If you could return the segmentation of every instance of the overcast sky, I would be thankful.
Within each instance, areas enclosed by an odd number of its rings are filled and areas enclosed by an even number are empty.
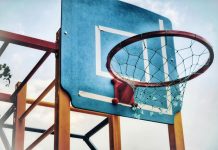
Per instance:
[[[215,59],[213,64],[209,70],[201,76],[194,80],[188,83],[184,99],[184,104],[182,110],[186,150],[218,150],[218,108],[218,92],[217,88],[218,82],[218,63],[216,54],[218,47],[218,21],[217,16],[218,4],[218,0],[209,0],[206,2],[203,0],[185,0],[181,1],[165,0],[122,0],[131,3],[152,11],[167,17],[173,22],[173,29],[189,31],[200,35],[206,38],[210,42],[214,49],[215,55]],[[23,0],[19,1],[9,0],[0,0],[0,30],[4,30],[55,42],[55,36],[56,32],[60,27],[60,18],[61,14],[60,0],[40,0],[36,1],[30,0]],[[122,148],[125,150],[142,150],[146,149],[151,150],[169,150],[167,125],[152,123],[144,121],[140,121],[133,119],[121,118],[122,138]],[[4,87],[2,82],[0,82],[0,92],[13,93],[15,83],[24,79],[27,74],[40,58],[43,54],[43,52],[13,45],[10,45],[0,58],[0,63],[7,63],[11,68],[13,77],[10,87]],[[28,97],[36,98],[43,90],[54,78],[54,56],[50,56],[43,66],[41,67],[28,84]],[[102,120],[102,117],[93,116],[76,113],[71,113],[71,132],[76,133],[84,134]],[[27,118],[26,125],[46,129],[53,124],[53,110],[39,107],[35,109]],[[92,138],[92,142],[101,150],[105,150],[109,149],[108,136],[108,127],[106,127]],[[46,140],[39,144],[35,149],[38,150],[53,149],[53,136],[49,136]],[[85,150],[88,148],[82,140],[71,139],[71,149]],[[26,132],[25,145],[28,146],[40,135]],[[0,102],[0,114],[1,116],[10,105]],[[54,92],[52,91],[45,99],[52,101]],[[11,138],[11,130],[5,130],[9,138]],[[0,149],[4,148],[0,140]],[[10,118],[8,122],[12,122]]]

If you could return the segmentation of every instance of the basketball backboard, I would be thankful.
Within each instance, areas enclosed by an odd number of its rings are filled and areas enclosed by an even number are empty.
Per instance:
[[[114,97],[114,88],[111,82],[112,78],[107,71],[106,66],[107,56],[110,50],[117,44],[123,40],[130,37],[141,33],[159,30],[169,30],[172,28],[170,20],[162,16],[144,9],[116,0],[62,0],[62,11],[61,34],[61,85],[66,92],[70,95],[72,104],[74,107],[84,109],[107,113],[131,118],[135,117],[130,105],[120,103],[116,105],[111,104]],[[165,98],[165,103],[155,103],[151,100],[142,108],[143,114],[139,119],[165,123],[173,123],[175,111],[170,108],[171,110],[164,113],[152,108],[156,105],[161,108],[169,110],[167,103],[171,101]],[[158,44],[161,48],[161,40],[155,44]],[[148,46],[153,43],[147,42]]]

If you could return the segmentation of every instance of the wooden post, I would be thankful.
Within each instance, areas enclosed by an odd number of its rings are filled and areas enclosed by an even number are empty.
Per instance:
[[[24,144],[25,126],[25,118],[21,120],[19,120],[20,116],[25,112],[26,108],[26,97],[27,85],[25,85],[20,91],[17,95],[17,100],[15,102],[15,108],[13,124],[14,126],[13,132],[12,149],[17,150],[24,150]],[[15,86],[18,87],[20,83],[19,83]]]
[[[110,150],[121,150],[121,141],[120,126],[120,117],[118,116],[112,115],[108,117],[109,121],[109,129],[110,145]]]
[[[182,119],[181,112],[180,112],[176,114],[174,120],[174,124],[172,125],[168,125],[169,138],[170,146],[170,150],[185,150],[185,147],[183,134]]]
[[[61,89],[60,84],[60,56],[58,52],[56,55],[56,77],[55,96],[55,118],[54,137],[54,149],[57,150],[70,150],[70,99],[65,92]],[[58,40],[58,33],[57,35],[57,42]]]

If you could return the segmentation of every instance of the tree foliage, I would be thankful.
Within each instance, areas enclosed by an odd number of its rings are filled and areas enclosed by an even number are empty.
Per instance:
[[[10,70],[9,66],[8,66],[5,64],[0,64],[0,79],[5,80],[7,82],[6,85],[7,87],[10,83],[10,80],[12,76],[10,72]]]

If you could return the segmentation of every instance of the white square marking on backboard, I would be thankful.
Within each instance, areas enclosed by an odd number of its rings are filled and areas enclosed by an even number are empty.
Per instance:
[[[134,36],[137,34],[124,31],[120,30],[102,26],[98,25],[100,26],[95,26],[95,31],[96,57],[96,75],[99,76],[108,78],[112,78],[110,74],[107,72],[102,70],[101,67],[101,31],[102,31],[123,36],[130,37]],[[83,91],[79,91],[79,95],[83,97],[85,97],[98,100],[107,102],[111,102],[112,98],[96,94]],[[167,109],[161,108],[161,109],[153,107],[149,105],[144,105],[146,104],[142,105],[142,109],[147,110],[149,110],[155,112],[161,112],[162,109],[163,112],[161,113],[172,115],[173,112],[171,107]],[[167,58],[166,52],[166,48],[164,47],[165,43],[165,37],[161,37],[161,39],[162,53],[163,57]],[[168,88],[167,93],[167,106],[170,106],[171,100],[171,96],[169,96],[170,92],[169,94]],[[164,27],[163,20],[159,20],[159,28],[160,30],[164,30]],[[148,60],[148,56],[147,51],[144,51],[143,55],[145,59],[146,60]],[[168,73],[168,65],[165,65],[164,68],[164,72]],[[143,47],[146,47],[147,45],[146,40],[144,40],[143,43]],[[150,78],[148,74],[146,74],[146,81],[149,81]],[[144,61],[145,66],[148,66],[148,62]],[[120,105],[124,105],[130,107],[132,107],[131,106],[124,104],[121,103]],[[149,71],[149,67],[147,67],[146,70]],[[166,77],[165,75],[165,79],[169,79]]]
[[[96,38],[95,36],[96,42],[96,75],[108,78],[112,78],[109,73],[101,70],[101,31],[107,32],[110,33],[119,35],[128,37],[135,36],[136,34],[120,30],[114,29],[108,27],[100,26],[95,26],[95,34]]]

